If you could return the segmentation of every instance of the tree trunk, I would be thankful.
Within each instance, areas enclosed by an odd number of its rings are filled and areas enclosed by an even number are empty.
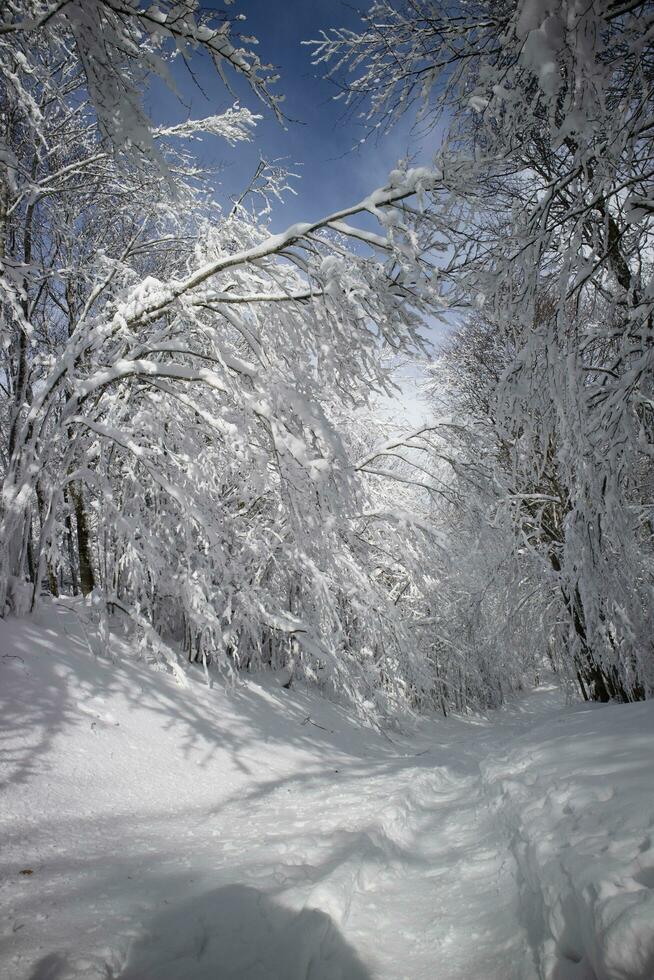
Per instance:
[[[34,604],[37,600],[41,584],[41,552],[40,547],[36,563],[29,556],[32,549],[30,533],[28,540],[28,563],[32,569],[31,578],[34,583]],[[36,489],[39,519],[42,530],[47,519],[47,508],[41,483],[37,480]],[[46,562],[49,589],[51,594],[56,597],[60,594],[55,573],[50,560],[47,557]],[[47,554],[50,543],[50,539],[45,539],[40,542]]]
[[[71,488],[71,496],[75,512],[79,560],[79,577],[82,594],[86,596],[95,589],[95,578],[92,564],[89,529],[82,494],[81,487],[76,485]]]
[[[67,510],[64,520],[65,531],[71,578],[72,593],[75,596],[79,594],[79,586],[77,572],[71,515]],[[68,500],[68,494],[64,488],[64,501],[67,506]]]
[[[606,671],[594,656],[588,642],[582,598],[576,586],[574,590],[574,597],[570,597],[565,587],[560,585],[565,605],[570,615],[580,649],[575,658],[575,669],[583,699],[606,703],[613,699],[627,703],[630,699],[618,675],[617,670],[613,667]],[[558,574],[561,570],[561,566],[557,553],[550,551],[550,564]]]

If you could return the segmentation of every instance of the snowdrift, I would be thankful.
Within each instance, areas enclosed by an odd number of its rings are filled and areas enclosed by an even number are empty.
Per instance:
[[[301,690],[284,690],[276,677],[252,677],[230,689],[208,683],[201,668],[191,668],[185,687],[168,671],[135,655],[128,637],[113,632],[106,641],[84,621],[84,610],[58,602],[31,619],[0,621],[1,782],[0,977],[15,980],[371,980],[648,980],[654,976],[653,705],[566,708],[557,689],[545,686],[490,717],[425,719],[389,736],[363,728],[346,710]]]
[[[649,980],[654,977],[654,707],[651,702],[621,706],[577,706],[536,725],[518,740],[504,759],[484,764],[484,775],[496,797],[496,807],[509,832],[510,845],[519,866],[522,917],[538,959],[541,975],[552,980]]]

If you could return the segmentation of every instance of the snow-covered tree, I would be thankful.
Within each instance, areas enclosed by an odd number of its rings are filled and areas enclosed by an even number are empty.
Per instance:
[[[461,199],[459,239],[467,248],[449,270],[503,338],[511,337],[512,349],[503,348],[491,389],[493,426],[506,451],[500,474],[514,512],[515,550],[522,548],[527,527],[529,543],[543,557],[543,588],[558,588],[566,611],[568,656],[586,697],[631,699],[652,691],[654,660],[649,627],[654,610],[651,523],[653,302],[651,285],[653,14],[649,3],[518,0],[449,4],[423,0],[383,0],[372,5],[360,32],[334,30],[315,43],[315,55],[374,129],[379,120],[387,127],[411,108],[424,126],[440,120],[449,130],[444,169],[470,165],[470,187]],[[490,366],[477,360],[477,376],[485,383]],[[475,372],[466,383],[474,390]]]
[[[443,294],[432,253],[448,230],[438,217],[440,173],[424,169],[396,170],[385,187],[321,219],[272,234],[251,203],[253,193],[279,194],[287,180],[282,171],[266,168],[228,213],[220,212],[187,148],[187,138],[201,131],[234,142],[251,138],[257,116],[238,104],[206,120],[158,129],[146,117],[140,95],[153,71],[165,77],[171,61],[188,44],[244,76],[257,97],[276,112],[269,73],[250,52],[232,46],[230,21],[205,20],[194,2],[145,8],[138,3],[99,0],[89,4],[12,3],[0,22],[2,241],[3,417],[1,607],[17,610],[37,601],[42,583],[95,593],[105,606],[128,614],[146,640],[174,663],[171,644],[183,642],[190,660],[215,661],[230,669],[282,664],[371,704],[385,696],[410,700],[418,671],[398,605],[403,584],[370,559],[380,524],[401,542],[421,532],[394,509],[370,507],[370,491],[344,422],[378,393],[393,390],[385,354],[420,350],[422,319]],[[378,232],[356,222],[359,214],[376,218]]]

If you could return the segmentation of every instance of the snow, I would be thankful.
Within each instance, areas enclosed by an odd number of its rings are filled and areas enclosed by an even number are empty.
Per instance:
[[[498,801],[512,835],[514,853],[518,860],[525,909],[531,923],[541,931],[534,939],[543,975],[561,980],[626,980],[654,977],[654,779],[651,748],[654,731],[654,711],[651,702],[626,706],[589,706],[564,712],[546,724],[539,723],[518,741],[503,761],[488,764],[485,775],[495,787]]]
[[[284,690],[281,675],[252,676],[230,688],[206,681],[202,668],[192,669],[185,689],[159,664],[137,656],[116,622],[107,647],[87,608],[62,600],[29,619],[0,621],[2,840],[0,975],[8,980],[91,980],[95,977],[152,980],[239,978],[267,980],[423,980],[594,980],[652,978],[654,966],[652,746],[654,711],[650,703],[616,707],[565,706],[559,690],[547,683],[506,709],[481,717],[420,720],[386,734],[363,728],[346,710],[302,689]]]
[[[184,138],[197,138],[198,134],[207,133],[221,137],[232,146],[241,141],[250,141],[252,137],[252,131],[263,117],[252,113],[248,108],[236,103],[223,113],[195,120],[189,120],[179,125],[156,129],[153,134],[155,138],[174,136]]]

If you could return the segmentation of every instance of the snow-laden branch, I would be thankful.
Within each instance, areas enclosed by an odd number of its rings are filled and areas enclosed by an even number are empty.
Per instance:
[[[270,236],[254,247],[220,257],[193,272],[186,278],[161,289],[161,295],[148,302],[137,304],[129,312],[127,319],[130,325],[163,313],[175,300],[184,296],[221,272],[256,263],[264,259],[281,253],[290,246],[300,243],[310,235],[321,229],[339,223],[341,219],[365,212],[375,214],[383,208],[426,191],[433,193],[442,185],[442,171],[416,168],[407,172],[400,184],[380,188],[351,206],[341,209],[313,222],[297,223],[290,226],[284,232]]]
[[[242,141],[251,141],[257,122],[261,120],[262,116],[253,114],[248,108],[239,106],[237,102],[223,113],[199,119],[190,119],[183,123],[168,127],[161,127],[153,131],[153,138],[193,138],[202,134],[216,135],[224,139],[233,146]]]

